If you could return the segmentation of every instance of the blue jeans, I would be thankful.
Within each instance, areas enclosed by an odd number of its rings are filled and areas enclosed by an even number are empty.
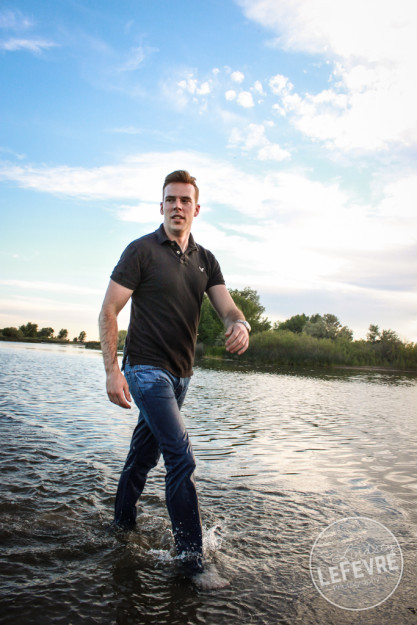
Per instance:
[[[177,377],[163,369],[146,365],[130,366],[127,361],[124,371],[130,391],[139,410],[139,418],[132,437],[130,449],[119,482],[115,504],[115,525],[127,528],[134,526],[136,518],[136,503],[144,488],[149,470],[156,466],[162,452],[166,469],[165,483],[166,487],[166,502],[172,525],[177,552],[181,555],[202,554],[202,530],[197,496],[194,478],[195,460],[186,428],[180,413],[190,379]]]

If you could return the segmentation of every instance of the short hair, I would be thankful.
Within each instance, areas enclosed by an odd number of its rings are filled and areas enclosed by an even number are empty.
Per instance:
[[[195,191],[195,200],[198,204],[199,189],[196,183],[196,178],[190,175],[189,171],[183,170],[176,170],[166,176],[163,186],[163,201],[165,188],[168,184],[180,182],[181,183],[190,184],[194,187]]]

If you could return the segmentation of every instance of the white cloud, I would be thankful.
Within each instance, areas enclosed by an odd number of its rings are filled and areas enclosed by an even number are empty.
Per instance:
[[[413,174],[398,179],[393,181],[387,181],[383,190],[383,198],[380,203],[378,209],[378,214],[385,219],[390,219],[394,220],[401,219],[403,223],[409,219],[409,226],[412,227],[416,217],[416,204],[415,199],[417,196],[417,176]]]
[[[93,312],[97,315],[98,308],[92,309],[90,305],[81,303],[78,300],[71,303],[70,302],[52,298],[38,297],[16,296],[9,299],[3,299],[1,302],[2,311],[7,313],[9,310],[18,311],[27,311],[31,314],[35,314],[39,312],[52,312],[59,311],[76,313],[77,311],[89,311]],[[99,294],[103,296],[103,291]]]
[[[31,29],[34,25],[33,21],[28,18],[18,10],[5,10],[0,13],[0,28],[9,31],[13,31],[14,35],[5,39],[0,40],[0,49],[8,52],[27,51],[39,55],[44,51],[57,46],[55,42],[39,37],[30,36],[25,32]]]
[[[257,80],[254,84],[252,88],[252,90],[260,95],[265,95],[265,94],[262,83],[261,81]]]
[[[239,84],[243,82],[245,78],[245,76],[242,72],[238,71],[234,71],[231,75],[231,80],[234,82],[239,83]]]
[[[242,279],[256,289],[276,293],[281,302],[284,295],[290,300],[298,293],[311,293],[311,301],[322,301],[328,293],[345,305],[354,299],[359,306],[367,307],[366,320],[399,330],[406,336],[413,338],[411,320],[416,303],[413,253],[417,223],[414,201],[417,191],[417,174],[375,178],[375,199],[367,204],[359,203],[346,192],[337,180],[325,183],[316,181],[297,169],[263,168],[263,173],[248,173],[229,163],[196,152],[141,153],[117,164],[88,169],[64,167],[6,166],[0,167],[0,176],[24,187],[47,193],[62,193],[77,198],[115,200],[114,216],[118,219],[148,223],[148,214],[154,216],[156,228],[159,222],[159,206],[163,174],[178,168],[188,168],[196,177],[200,187],[202,210],[193,227],[197,239],[219,256],[230,285],[242,286]],[[265,124],[251,126],[248,131],[236,130],[234,139],[237,147],[245,148],[258,158],[274,156],[274,148],[266,136],[269,126]],[[32,288],[38,292],[81,293],[80,287],[43,282],[3,281],[2,289],[19,288],[23,293]],[[396,314],[403,315],[400,329],[395,324]],[[401,311],[394,312],[393,301],[399,303]],[[35,303],[26,310],[39,311]],[[24,310],[24,295],[18,307]],[[294,315],[302,310],[293,309]]]
[[[160,177],[155,170],[155,163],[145,163],[140,156],[135,158],[129,158],[116,165],[106,166],[89,169],[78,167],[59,166],[50,168],[44,167],[4,165],[0,165],[0,179],[13,180],[22,187],[60,195],[76,196],[86,199],[100,199],[104,198],[136,200],[140,197],[146,201],[152,201],[161,194],[161,186]],[[166,155],[160,154],[162,169],[168,171],[173,168]]]
[[[248,17],[260,23],[279,36],[274,44],[284,49],[319,55],[333,62],[332,87],[324,92],[316,94],[297,94],[285,76],[275,76],[269,84],[273,92],[284,99],[279,104],[280,108],[290,113],[297,128],[311,138],[322,141],[329,147],[345,151],[357,150],[368,151],[386,150],[391,145],[408,146],[417,144],[417,82],[412,79],[417,51],[417,15],[414,0],[382,0],[376,4],[359,0],[300,0],[296,3],[291,0],[238,0]]]
[[[19,11],[17,10],[5,10],[0,13],[0,28],[8,29],[17,31],[27,29],[33,26],[33,22]]]
[[[269,142],[259,149],[257,156],[258,160],[263,161],[273,161],[280,162],[286,160],[290,158],[290,152],[282,148],[277,144],[274,144]]]
[[[208,107],[207,97],[211,94],[213,86],[213,79],[201,81],[195,77],[191,70],[184,79],[174,81],[176,89],[175,98],[172,97],[172,86],[165,81],[161,84],[161,88],[164,95],[168,96],[168,100],[172,106],[179,110],[185,109],[190,103],[197,104],[199,108],[199,115],[205,113]]]
[[[265,134],[265,127],[270,125],[268,123],[260,124],[250,123],[243,131],[237,128],[233,128],[229,140],[229,147],[240,147],[245,152],[255,151],[257,159],[261,161],[275,161],[279,162],[290,158],[290,153],[286,150],[268,140]]]
[[[4,147],[5,146],[0,146],[0,152],[6,153],[11,155],[19,160],[22,160],[26,158],[26,156],[24,153],[20,153],[16,152],[10,148]]]
[[[55,47],[59,44],[42,39],[32,39],[12,38],[4,41],[0,41],[0,49],[7,51],[16,51],[25,50],[36,54],[40,54],[44,50]]]
[[[148,222],[148,215],[155,213],[155,221],[159,220],[158,209],[161,193],[161,172],[167,172],[177,168],[188,168],[197,178],[201,191],[201,203],[212,209],[211,214],[215,217],[215,207],[228,207],[237,218],[232,228],[240,227],[241,236],[254,237],[259,240],[259,252],[270,242],[277,255],[275,267],[287,267],[289,280],[304,280],[306,270],[316,282],[338,271],[340,276],[351,258],[360,253],[369,254],[404,249],[414,245],[417,228],[417,215],[414,208],[414,200],[417,190],[417,175],[410,175],[383,180],[382,174],[378,186],[378,199],[368,204],[359,204],[342,189],[338,182],[324,183],[312,180],[306,175],[295,170],[266,171],[262,174],[249,174],[225,161],[220,161],[199,153],[187,152],[141,154],[112,165],[89,169],[64,167],[0,166],[0,177],[41,192],[60,194],[87,199],[126,200],[115,210],[119,219]],[[271,143],[265,135],[265,125],[250,124],[247,131],[235,130],[232,139],[235,146],[254,153],[257,158],[281,158],[280,148]],[[267,270],[258,258],[256,264],[260,274]],[[258,249],[252,240],[250,250]],[[393,274],[400,265],[393,264]],[[248,257],[253,262],[252,250]],[[271,237],[277,238],[274,245]]]
[[[254,107],[254,103],[253,98],[251,93],[247,91],[243,91],[238,94],[237,99],[237,103],[244,108],[250,108]]]
[[[178,86],[182,89],[189,92],[189,93],[193,94],[196,92],[197,86],[197,80],[192,78],[187,78],[189,79],[184,79],[178,82]]]
[[[325,234],[328,246],[332,240],[326,228],[334,224],[335,236],[340,228],[342,214],[353,230],[352,239],[356,244],[363,239],[364,249],[380,248],[386,246],[414,242],[414,234],[417,230],[417,216],[414,209],[414,199],[417,193],[417,176],[413,174],[379,178],[374,178],[379,200],[363,206],[353,204],[337,182],[324,184],[296,171],[266,172],[261,175],[249,174],[225,161],[216,160],[201,153],[176,151],[143,153],[126,158],[115,164],[92,168],[62,166],[52,167],[45,166],[0,164],[0,179],[16,183],[20,186],[46,193],[59,194],[87,199],[127,200],[135,202],[134,206],[125,203],[119,206],[119,210],[149,209],[160,201],[161,191],[161,172],[167,172],[177,168],[187,168],[196,175],[202,187],[202,196],[207,203],[224,204],[244,214],[248,203],[244,200],[249,194],[251,206],[256,205],[257,215],[261,218],[270,214],[291,215],[293,223],[301,212],[303,224],[310,215],[314,222],[320,223],[319,231]],[[270,143],[265,134],[267,128],[273,127],[269,122],[262,124],[249,124],[246,130],[235,129],[232,134],[231,141],[249,151],[264,147]],[[381,238],[378,228],[385,229],[386,223],[385,238]],[[270,207],[264,214],[264,206]]]
[[[211,91],[211,87],[209,82],[207,80],[200,85],[198,92],[199,95],[206,95],[210,93]]]
[[[151,54],[159,50],[155,48],[139,46],[131,48],[124,63],[119,67],[119,72],[128,72],[137,70],[146,58]]]
[[[102,294],[101,290],[88,287],[83,287],[79,285],[74,285],[62,283],[55,283],[40,281],[33,281],[17,280],[0,280],[0,285],[22,290],[26,291],[29,290],[49,292],[77,294],[87,295],[94,294]]]
[[[389,0],[381,0],[377,4],[360,0],[340,0],[336,3],[331,0],[282,0],[278,3],[274,0],[238,0],[239,4],[243,7],[247,16],[273,31],[279,36],[278,45],[288,50],[307,52],[313,54],[334,54],[341,58],[364,59],[371,62],[390,59],[403,59],[406,52],[415,47],[415,26],[416,16],[414,0],[398,0],[395,4]]]
[[[280,103],[276,107],[277,111],[291,116],[296,127],[311,138],[322,141],[330,148],[346,151],[359,150],[366,152],[387,150],[389,146],[396,143],[405,146],[417,143],[417,130],[415,109],[411,110],[414,103],[417,107],[417,99],[412,102],[403,101],[404,93],[393,93],[392,77],[388,75],[377,86],[373,86],[370,80],[365,90],[361,87],[343,90],[335,89],[326,89],[315,95],[308,94],[301,96],[288,88],[281,93]],[[372,74],[375,85],[378,75],[386,74],[391,72],[373,70]],[[348,74],[343,74],[341,83],[342,87],[349,78]],[[360,68],[356,68],[354,72],[359,73]],[[341,71],[339,65],[335,71]]]
[[[229,90],[225,92],[225,98],[227,101],[231,101],[235,100],[237,95],[236,91],[233,90]]]
[[[177,83],[180,88],[189,94],[194,95],[208,95],[211,91],[211,86],[210,81],[199,82],[199,81],[191,75],[187,78],[182,80]]]
[[[270,88],[273,94],[278,95],[287,94],[292,90],[293,86],[290,82],[288,78],[280,74],[278,74],[270,78],[269,83]]]
[[[139,67],[146,57],[146,54],[143,48],[141,46],[134,48],[129,51],[128,57],[124,64],[119,68],[119,71],[135,71]]]
[[[286,112],[284,108],[279,105],[275,103],[272,108],[274,112],[283,117],[287,116],[286,115]]]
[[[147,224],[154,224],[159,225],[161,218],[159,210],[159,203],[156,198],[154,202],[145,203],[141,203],[138,205],[120,205],[116,213],[119,220]]]

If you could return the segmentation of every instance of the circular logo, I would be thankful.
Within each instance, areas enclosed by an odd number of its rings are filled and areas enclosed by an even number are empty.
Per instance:
[[[394,535],[382,523],[363,517],[348,517],[333,523],[323,530],[314,543],[310,556],[310,573],[315,587],[324,598],[332,604],[342,609],[359,611],[374,608],[390,597],[399,584],[403,569],[403,558],[400,546]]]

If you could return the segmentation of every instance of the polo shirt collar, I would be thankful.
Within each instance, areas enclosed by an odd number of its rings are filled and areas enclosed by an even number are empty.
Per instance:
[[[157,242],[161,245],[167,241],[170,241],[165,231],[163,224],[161,224],[159,228],[155,231]],[[187,251],[195,249],[196,250],[198,250],[198,246],[196,242],[194,240],[192,233],[190,233]]]

